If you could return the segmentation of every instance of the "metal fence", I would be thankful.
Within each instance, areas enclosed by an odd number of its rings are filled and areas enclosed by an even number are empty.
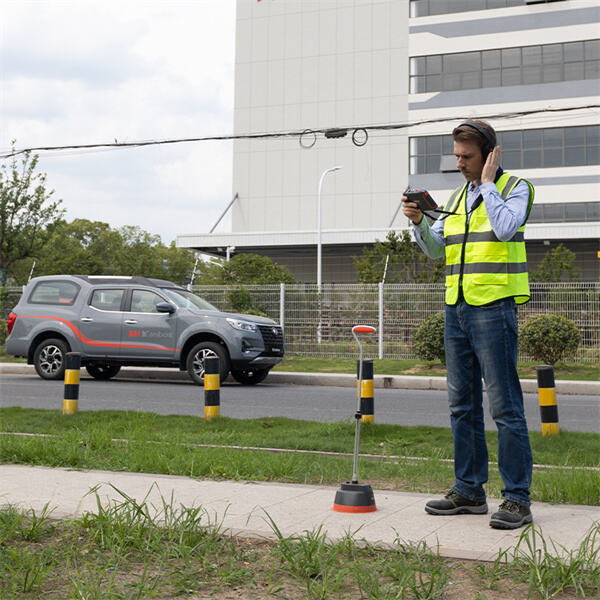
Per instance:
[[[358,323],[371,325],[377,328],[377,334],[365,342],[365,355],[376,358],[405,359],[415,358],[412,348],[412,337],[419,325],[429,316],[444,309],[444,285],[440,284],[323,285],[320,304],[317,286],[308,284],[282,284],[255,286],[194,286],[194,291],[221,310],[239,312],[239,306],[253,307],[249,311],[257,311],[283,324],[285,329],[286,353],[292,355],[336,357],[356,357],[356,348],[350,332],[352,326]],[[583,336],[575,358],[576,362],[598,362],[600,358],[600,282],[565,282],[561,283],[531,283],[532,300],[518,308],[519,324],[538,314],[557,313],[574,321]],[[2,297],[3,320],[17,302],[22,288],[7,288]],[[317,333],[319,320],[322,324],[320,344]],[[521,354],[520,360],[529,360],[528,356]]]
[[[284,325],[286,342],[286,354],[293,355],[339,357],[356,357],[356,347],[350,332],[352,326],[358,323],[371,325],[377,328],[377,335],[364,343],[367,356],[390,359],[413,358],[412,337],[417,328],[428,316],[444,310],[444,284],[323,285],[320,312],[317,286],[306,284],[282,284],[278,286],[253,286],[233,287],[195,286],[194,291],[222,310],[235,311],[241,297],[254,308]],[[583,336],[575,358],[576,362],[598,362],[600,358],[600,282],[565,282],[561,283],[531,283],[532,300],[518,308],[519,324],[538,314],[557,313],[574,321]],[[320,344],[317,333],[320,319],[322,323]],[[531,359],[521,352],[520,360]]]

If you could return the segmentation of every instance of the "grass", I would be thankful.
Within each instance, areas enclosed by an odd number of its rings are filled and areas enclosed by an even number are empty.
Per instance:
[[[257,450],[234,450],[231,446],[351,453],[353,449],[354,428],[351,422],[324,423],[267,418],[245,420],[221,418],[209,423],[200,417],[113,411],[83,411],[66,418],[54,410],[3,408],[0,412],[1,431],[46,434],[52,437],[29,437],[0,435],[0,462],[121,471],[162,473],[202,478],[290,482],[335,485],[351,476],[351,458],[294,453],[274,453]],[[377,488],[433,493],[446,491],[454,481],[452,461],[453,447],[450,429],[375,424],[362,427],[360,453],[377,455],[388,460],[361,458],[361,470]],[[577,504],[600,505],[600,474],[579,469],[536,469],[531,490],[533,500]],[[597,434],[562,431],[559,436],[550,438],[531,431],[534,461],[538,464],[573,467],[600,467],[600,456],[598,450],[600,438]],[[503,486],[496,465],[491,465],[488,495],[498,497]],[[490,461],[496,461],[497,433],[487,432]],[[413,461],[406,457],[422,457],[430,460]],[[217,446],[213,448],[201,447],[201,443]]]
[[[274,370],[296,372],[347,373],[356,374],[356,359],[294,356],[286,356],[281,364],[276,366]],[[397,360],[387,359],[374,359],[374,374],[389,375],[405,375],[436,376],[445,377],[446,373],[445,365],[438,361],[425,362],[427,361],[401,359]],[[556,363],[555,368],[555,379],[570,380],[598,381],[600,377],[600,369],[596,363]],[[536,379],[536,364],[520,362],[517,368],[521,379]]]
[[[321,528],[287,537],[271,519],[272,540],[235,539],[200,507],[173,506],[172,500],[163,498],[158,506],[136,501],[120,492],[122,499],[105,506],[97,499],[97,511],[86,512],[76,519],[53,521],[48,505],[38,516],[34,510],[21,511],[11,506],[0,507],[0,599],[91,599],[116,600],[144,598],[213,598],[217,600],[266,598],[294,600],[360,599],[379,600],[401,599],[504,600],[510,598],[555,599],[579,597],[595,598],[600,591],[600,525],[591,528],[578,548],[569,552],[544,539],[533,525],[524,530],[515,549],[501,551],[492,564],[445,559],[423,543],[405,544],[399,537],[390,548],[375,548],[349,532],[342,540],[329,541]]]

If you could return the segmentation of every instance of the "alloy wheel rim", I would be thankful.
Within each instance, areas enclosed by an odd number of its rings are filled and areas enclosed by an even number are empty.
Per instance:
[[[194,372],[198,377],[203,378],[205,371],[204,360],[207,358],[218,358],[217,353],[212,350],[208,349],[202,349],[194,355],[193,364],[193,368]]]
[[[61,369],[63,362],[62,350],[54,345],[49,345],[44,348],[40,354],[40,369],[47,374],[55,374]]]

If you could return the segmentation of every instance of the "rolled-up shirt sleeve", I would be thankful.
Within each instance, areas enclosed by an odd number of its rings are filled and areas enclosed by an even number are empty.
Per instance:
[[[505,202],[502,198],[494,184],[490,182],[481,184],[479,190],[483,198],[485,204],[485,208],[492,228],[497,238],[501,241],[507,241],[511,239],[520,227],[524,224],[527,214],[529,195],[529,185],[524,181],[520,181],[513,189]]]
[[[443,220],[438,219],[430,226],[427,218],[424,217],[418,225],[412,223],[412,227],[416,242],[422,250],[429,258],[436,259],[441,258],[445,255],[443,231]]]

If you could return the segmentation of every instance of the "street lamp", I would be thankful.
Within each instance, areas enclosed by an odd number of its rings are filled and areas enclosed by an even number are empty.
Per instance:
[[[322,319],[321,297],[322,283],[322,243],[321,220],[321,194],[323,182],[327,174],[341,169],[341,166],[335,166],[324,171],[320,178],[318,189],[318,203],[317,226],[318,231],[317,254],[317,286],[318,296],[319,322],[317,332],[317,340],[320,345],[321,341]]]

